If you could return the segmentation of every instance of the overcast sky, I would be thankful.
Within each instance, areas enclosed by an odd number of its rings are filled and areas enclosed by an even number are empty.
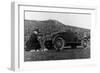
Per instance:
[[[79,14],[65,13],[55,13],[41,12],[25,12],[25,19],[30,20],[41,20],[42,21],[43,20],[54,19],[59,21],[66,25],[78,26],[79,27],[86,28],[90,29],[91,23],[91,15],[89,14]]]

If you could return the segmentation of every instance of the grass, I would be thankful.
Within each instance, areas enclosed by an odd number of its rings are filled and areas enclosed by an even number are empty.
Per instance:
[[[73,49],[67,49],[67,48],[63,50],[59,52],[58,52],[54,50],[43,51],[33,52],[28,51],[30,52],[26,51],[24,51],[24,59],[25,63],[27,61],[38,61],[51,60],[58,60],[71,59],[81,59],[90,58],[90,49],[89,48],[85,49],[81,48]]]

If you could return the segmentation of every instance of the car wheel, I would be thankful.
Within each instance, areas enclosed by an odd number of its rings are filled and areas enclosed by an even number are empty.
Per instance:
[[[54,41],[54,48],[58,51],[62,50],[64,47],[64,39],[60,37],[57,37]]]
[[[85,40],[82,41],[82,45],[85,49],[87,46],[87,41]]]

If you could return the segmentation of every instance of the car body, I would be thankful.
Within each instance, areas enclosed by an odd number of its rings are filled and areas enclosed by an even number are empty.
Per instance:
[[[50,37],[49,35],[49,40],[48,37],[46,37],[45,42],[45,47],[49,49],[53,49],[51,48],[58,50],[63,50],[61,49],[68,47],[66,46],[70,46],[72,48],[76,48],[77,46],[81,46],[81,40],[79,39],[75,33],[69,30],[67,31],[63,31],[51,33]]]

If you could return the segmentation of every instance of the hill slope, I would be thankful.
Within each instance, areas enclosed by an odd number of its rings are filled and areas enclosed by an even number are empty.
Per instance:
[[[39,28],[39,31],[42,33],[48,33],[52,32],[50,33],[55,32],[63,30],[66,30],[64,31],[70,30],[74,32],[78,32],[81,33],[86,32],[90,32],[90,30],[88,29],[81,28],[68,25],[64,25],[64,24],[56,20],[50,20],[52,19],[43,21],[29,20],[24,20],[24,28],[25,26],[24,30],[25,36],[27,36],[31,35],[32,31],[33,30]]]

